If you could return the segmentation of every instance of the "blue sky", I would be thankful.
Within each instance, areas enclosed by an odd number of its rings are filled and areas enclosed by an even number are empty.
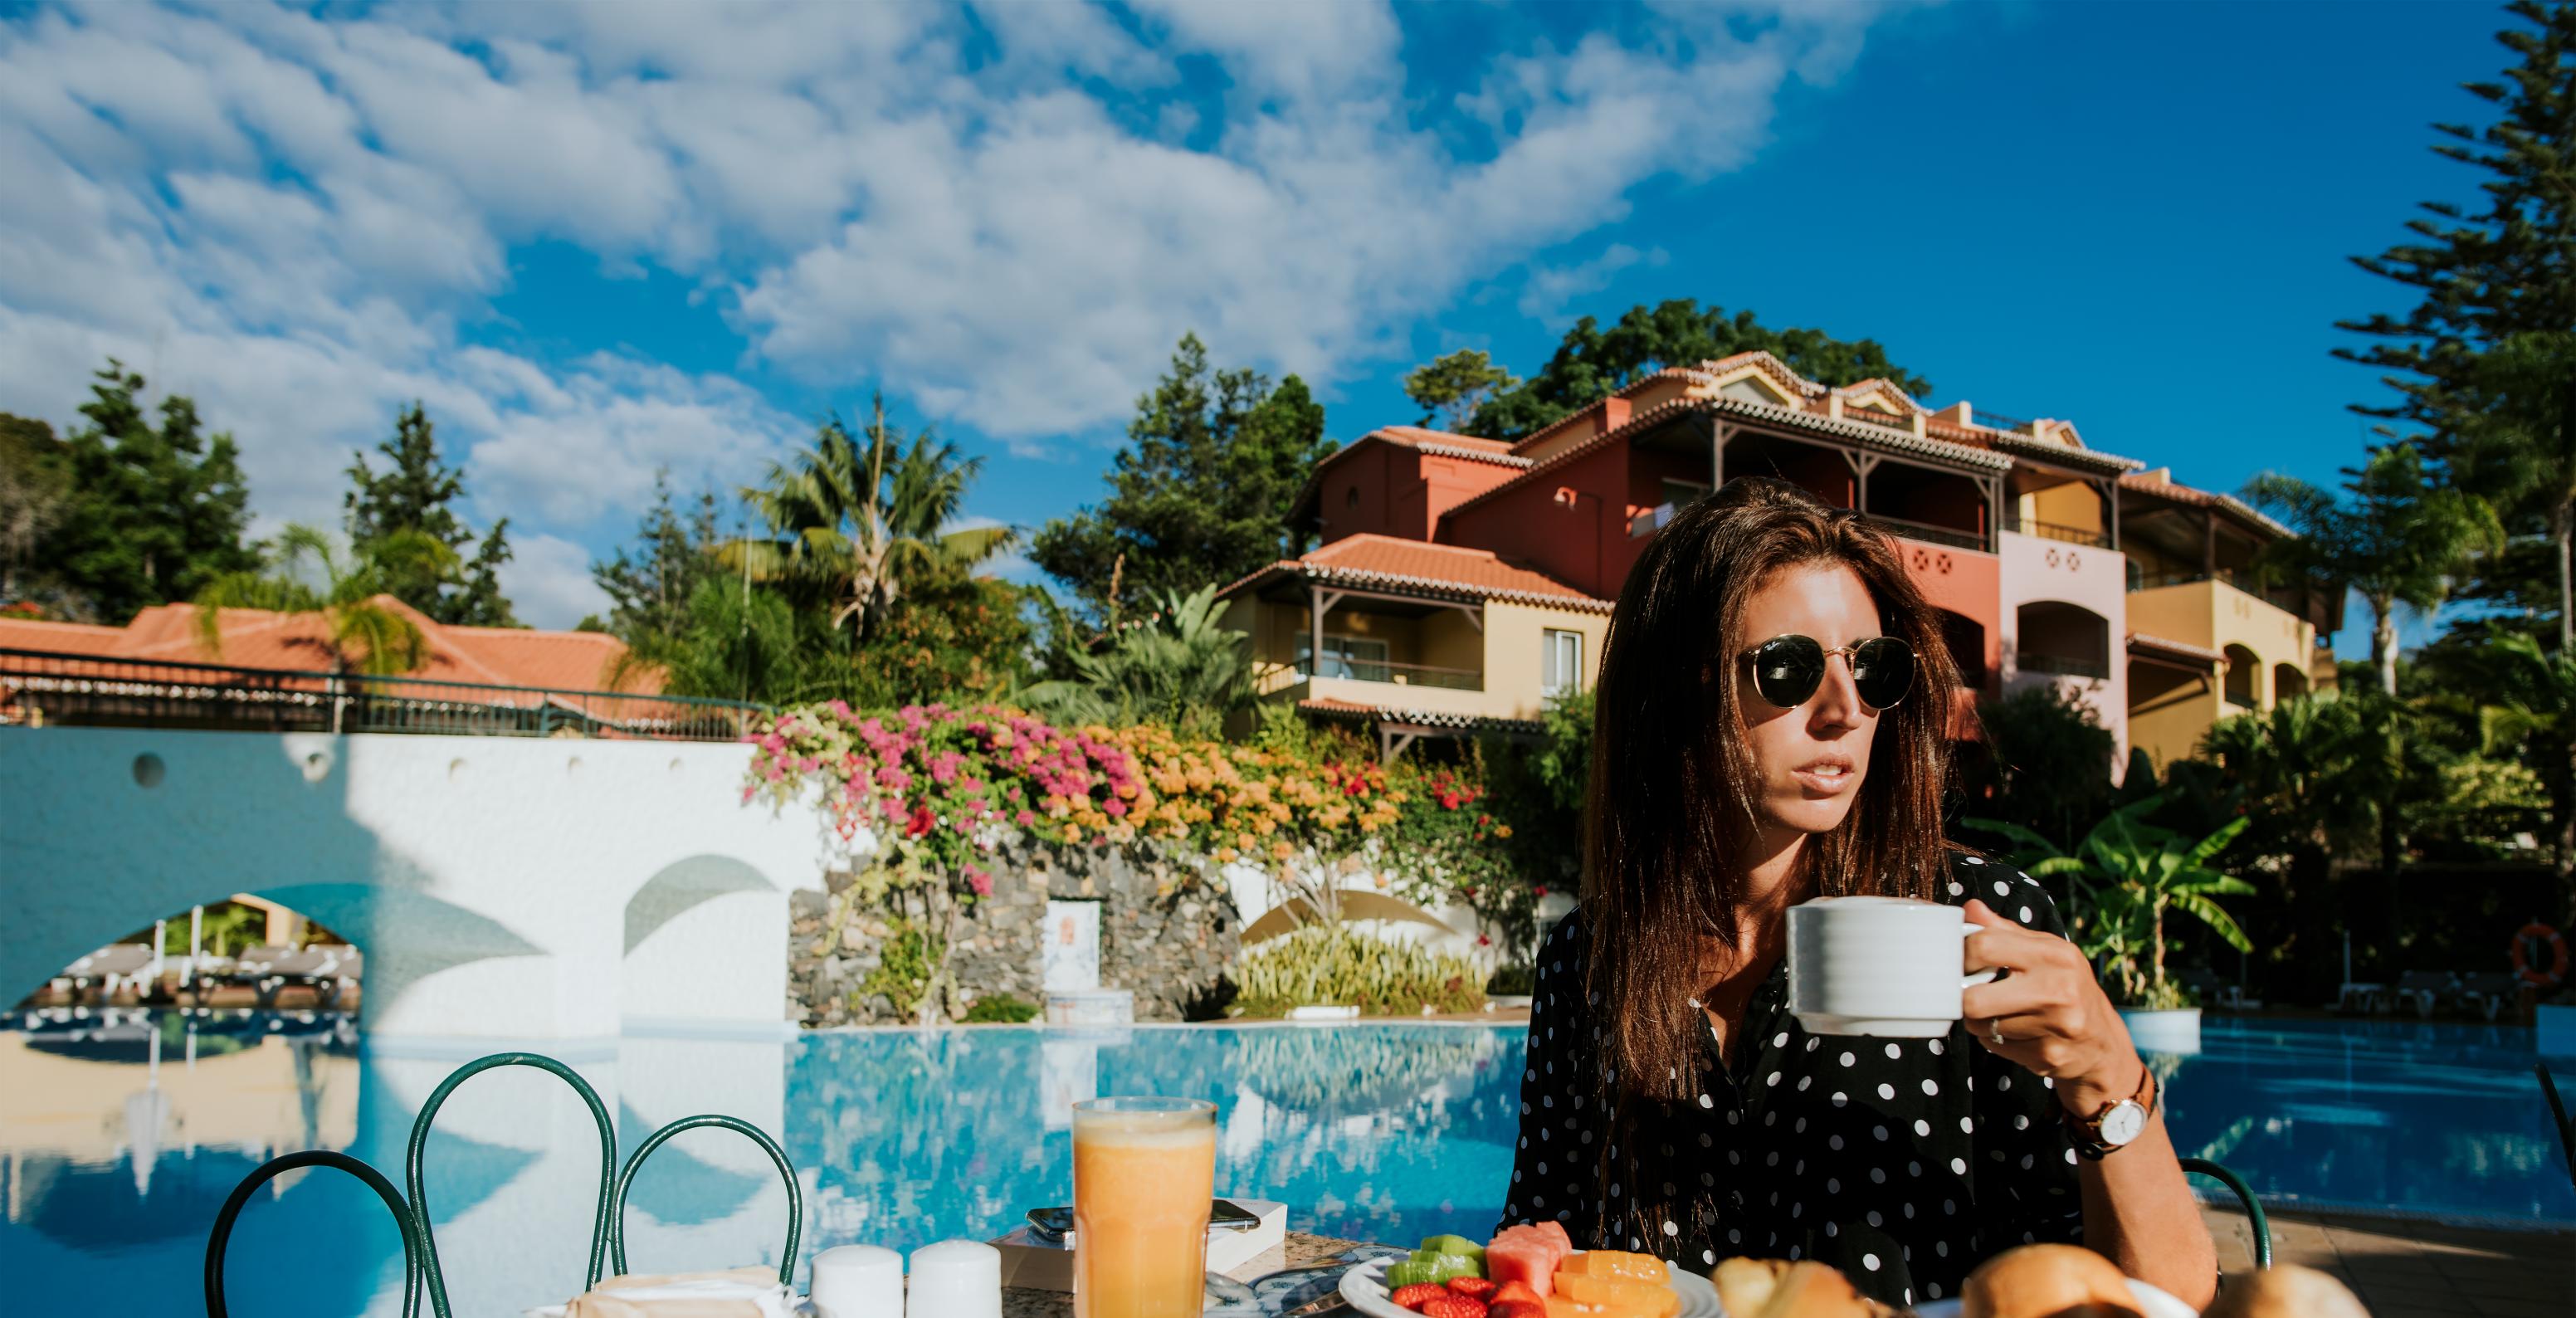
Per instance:
[[[531,621],[563,626],[596,604],[584,568],[625,538],[659,464],[687,485],[749,482],[827,407],[857,413],[877,388],[907,425],[931,420],[989,462],[971,514],[1029,526],[1093,498],[1128,409],[1184,330],[1197,329],[1220,360],[1303,374],[1325,398],[1336,437],[1415,417],[1398,383],[1411,364],[1464,345],[1532,371],[1575,317],[1680,295],[1882,343],[1947,401],[2074,420],[2090,442],[2221,490],[2268,466],[2327,482],[2360,452],[2368,373],[2331,358],[2334,319],[2406,303],[2346,260],[2395,240],[2418,200],[2471,195],[2468,172],[2431,156],[2429,121],[2477,116],[2458,83],[2499,69],[2501,11],[2478,5],[1898,4],[1251,6],[1156,0],[1128,5],[332,8],[84,6],[0,8],[0,171],[25,184],[0,195],[0,408],[68,422],[90,369],[111,351],[199,402],[242,440],[264,522],[333,517],[347,451],[379,439],[400,401],[420,396],[468,471],[482,517],[510,515],[523,550],[510,584]]]

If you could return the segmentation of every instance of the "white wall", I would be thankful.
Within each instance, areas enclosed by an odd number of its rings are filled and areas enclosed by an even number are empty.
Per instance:
[[[162,917],[239,892],[274,896],[355,941],[368,956],[364,1010],[370,1035],[556,1039],[615,1036],[627,1016],[778,1027],[784,1018],[786,891],[817,882],[828,831],[813,812],[742,803],[747,745],[379,735],[345,737],[121,729],[0,728],[0,795],[11,824],[0,836],[0,880],[20,916],[0,946],[0,998],[27,993],[72,959]]]

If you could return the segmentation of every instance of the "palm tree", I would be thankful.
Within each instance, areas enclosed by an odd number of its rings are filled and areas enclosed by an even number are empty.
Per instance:
[[[1008,545],[1015,533],[1004,526],[947,531],[982,466],[982,458],[962,458],[955,447],[924,429],[903,449],[887,426],[879,397],[864,443],[834,417],[818,427],[813,446],[787,463],[773,464],[766,484],[743,492],[772,533],[772,538],[737,541],[718,552],[729,570],[740,570],[750,581],[800,583],[827,593],[832,606],[831,625],[851,624],[853,645],[864,634],[871,617],[903,597],[905,581],[933,571],[967,571]]]
[[[2505,534],[2491,507],[2475,495],[2438,485],[2414,444],[2400,443],[2376,449],[2362,468],[2345,468],[2345,501],[2296,477],[2273,472],[2260,473],[2243,486],[2242,497],[2288,521],[2300,537],[2267,545],[2261,565],[2345,581],[2361,594],[2371,614],[2371,656],[2385,694],[2396,696],[2397,610],[2402,606],[2426,615],[2438,608],[2474,554],[2500,552]]]
[[[2075,898],[2072,923],[2077,942],[2113,982],[2116,996],[2127,1003],[2152,1009],[2183,1005],[2180,992],[2165,976],[2166,922],[2169,914],[2185,915],[2211,929],[2220,939],[2240,952],[2251,951],[2251,941],[2216,897],[2254,894],[2254,886],[2208,865],[2249,825],[2238,817],[2198,841],[2144,820],[2173,796],[2168,791],[2123,806],[2100,820],[2070,855],[2031,829],[1997,820],[1971,819],[1966,824],[2013,838],[2025,848],[2013,862],[2034,877],[2067,876]]]
[[[2553,842],[2558,875],[2563,887],[2576,877],[2576,662],[2567,650],[2545,652],[2535,638],[2525,633],[2505,633],[2490,641],[2486,652],[2495,665],[2498,701],[2480,709],[2480,727],[2485,750],[2492,753],[2498,746],[2519,743],[2534,754],[2551,804],[2557,832]],[[2576,917],[2576,892],[2571,892],[2570,915]]]
[[[297,523],[283,530],[268,571],[230,573],[211,582],[195,597],[198,634],[209,653],[221,656],[221,612],[225,609],[257,609],[290,614],[321,614],[326,636],[319,644],[330,660],[331,672],[386,676],[416,671],[427,659],[427,638],[407,613],[380,604],[394,582],[421,579],[454,566],[454,551],[433,536],[411,529],[369,539],[342,554],[323,530]],[[317,589],[305,565],[309,559],[322,579]]]
[[[1185,597],[1172,593],[1158,593],[1155,611],[1146,618],[1120,625],[1102,646],[1070,649],[1068,660],[1076,672],[1072,678],[1039,683],[1021,692],[1017,703],[1062,722],[1127,724],[1152,721],[1191,736],[1216,736],[1226,715],[1248,703],[1252,695],[1246,633],[1220,625],[1227,605],[1216,599],[1217,585],[1207,585]],[[1072,624],[1050,598],[1046,605],[1056,613],[1059,636]]]

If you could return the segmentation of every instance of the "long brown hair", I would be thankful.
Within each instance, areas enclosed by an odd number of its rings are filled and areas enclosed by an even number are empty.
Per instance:
[[[1692,999],[1704,988],[1711,940],[1735,938],[1744,882],[1738,859],[1754,841],[1757,768],[1740,727],[1734,634],[1750,597],[1781,569],[1812,564],[1848,566],[1878,603],[1882,633],[1908,640],[1918,656],[1914,686],[1902,703],[1881,713],[1864,779],[1844,823],[1804,846],[1799,873],[1817,895],[1864,893],[1931,898],[1948,875],[1942,821],[1951,698],[1960,681],[1933,609],[1907,575],[1893,541],[1851,511],[1833,508],[1798,487],[1768,478],[1734,480],[1682,513],[1656,535],[1626,579],[1610,622],[1599,676],[1587,829],[1590,885],[1582,907],[1589,945],[1585,988],[1599,1022],[1604,1098],[1673,1102],[1696,1095],[1703,1020]]]

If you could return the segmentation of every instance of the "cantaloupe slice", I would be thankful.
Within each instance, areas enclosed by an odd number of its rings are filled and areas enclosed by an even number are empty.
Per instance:
[[[1651,1255],[1609,1250],[1595,1250],[1567,1257],[1559,1266],[1559,1273],[1639,1281],[1662,1285],[1668,1285],[1671,1277],[1664,1261]]]
[[[1637,1318],[1678,1318],[1681,1300],[1676,1292],[1662,1284],[1560,1271],[1555,1279],[1556,1293],[1579,1305],[1591,1306],[1612,1315],[1633,1315]]]

